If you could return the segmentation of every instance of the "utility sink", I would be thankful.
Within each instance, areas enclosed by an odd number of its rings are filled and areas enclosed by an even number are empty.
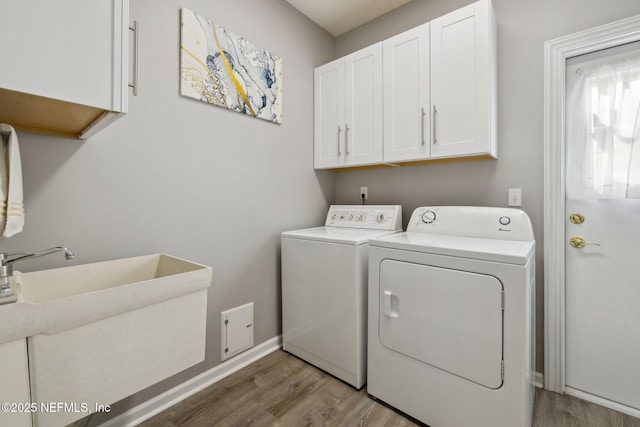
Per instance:
[[[197,288],[208,287],[210,283],[198,283],[205,278],[211,279],[211,268],[164,254],[151,255],[115,260],[20,274],[19,282],[22,287],[22,295],[24,300],[34,303],[39,303],[91,293],[109,289],[118,292],[129,291],[132,287],[126,285],[136,284],[140,285],[144,281],[157,292],[161,287],[174,289],[173,294],[181,292],[175,289],[189,290],[193,285]],[[153,297],[149,295],[139,295],[143,299]]]
[[[26,273],[17,273],[16,280],[21,291],[22,298],[25,302],[40,306],[43,313],[47,315],[47,321],[40,324],[39,332],[51,334],[77,326],[99,320],[209,287],[212,273],[211,268],[163,254],[150,255]]]
[[[19,299],[17,303],[0,306],[0,343],[27,337],[32,403],[59,402],[76,404],[75,410],[50,412],[40,411],[34,413],[34,426],[66,425],[204,360],[206,323],[207,289],[211,284],[212,268],[164,254],[155,254],[131,258],[25,273],[15,273]]]

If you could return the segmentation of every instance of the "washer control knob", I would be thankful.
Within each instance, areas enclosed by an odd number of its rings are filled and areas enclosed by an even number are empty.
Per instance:
[[[387,218],[385,213],[378,213],[376,217],[376,221],[379,223],[383,223],[386,219]]]
[[[510,224],[511,220],[508,216],[503,216],[499,218],[499,222],[500,224],[505,226]]]
[[[436,219],[436,214],[434,211],[428,210],[424,212],[423,213],[421,217],[421,218],[424,223],[429,224],[433,223]]]

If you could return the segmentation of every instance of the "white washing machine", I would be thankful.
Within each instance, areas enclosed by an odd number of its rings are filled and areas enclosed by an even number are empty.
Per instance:
[[[366,381],[367,291],[369,239],[402,231],[401,206],[346,205],[332,205],[328,211],[325,226],[300,230],[284,232],[281,239],[283,349],[320,368],[357,388],[361,388]]]
[[[368,393],[432,427],[518,427],[531,425],[534,394],[533,378],[535,355],[534,281],[535,243],[530,218],[517,208],[445,207],[420,207],[413,212],[406,232],[371,240],[369,268]]]

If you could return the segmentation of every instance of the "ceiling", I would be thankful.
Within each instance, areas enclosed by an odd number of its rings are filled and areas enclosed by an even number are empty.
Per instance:
[[[317,24],[336,37],[341,35],[392,10],[411,1],[412,0],[285,0]]]

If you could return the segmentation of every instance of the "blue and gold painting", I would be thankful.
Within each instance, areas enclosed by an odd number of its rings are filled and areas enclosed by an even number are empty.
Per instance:
[[[181,95],[280,124],[282,120],[282,59],[207,19],[185,8],[181,9],[181,21],[180,90]]]

